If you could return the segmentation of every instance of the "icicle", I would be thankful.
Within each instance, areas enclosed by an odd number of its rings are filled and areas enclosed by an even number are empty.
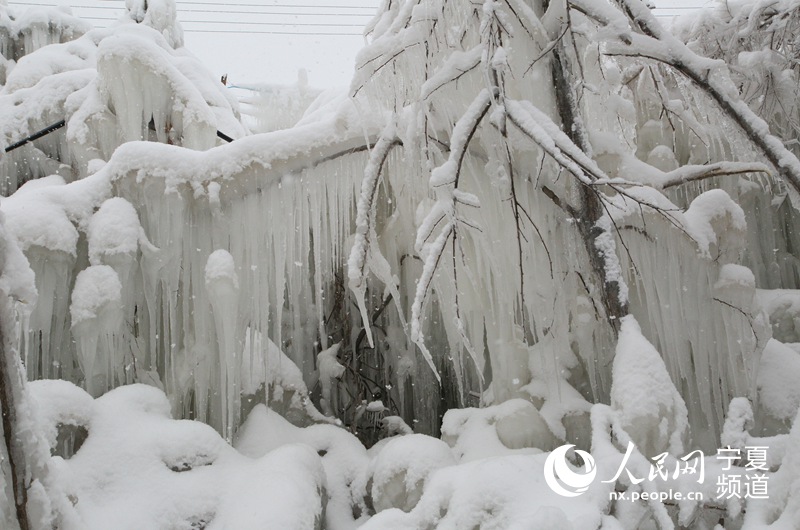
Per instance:
[[[85,378],[86,390],[96,397],[113,386],[121,365],[118,358],[120,352],[111,350],[110,336],[117,332],[122,319],[121,297],[122,287],[119,278],[113,268],[103,265],[95,265],[83,270],[78,274],[72,294],[72,302],[70,308],[73,333],[76,339],[78,359]]]
[[[221,402],[223,437],[230,441],[239,422],[238,413],[239,409],[238,402],[239,391],[238,372],[240,350],[236,335],[238,316],[237,302],[239,285],[233,258],[226,250],[219,249],[213,252],[207,260],[205,270],[205,284],[209,294],[216,327],[218,362],[220,376],[219,395]]]

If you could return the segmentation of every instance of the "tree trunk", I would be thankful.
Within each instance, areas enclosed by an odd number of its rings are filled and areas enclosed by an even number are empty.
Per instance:
[[[628,313],[628,303],[621,297],[620,282],[606,277],[606,257],[596,243],[598,239],[605,231],[598,223],[605,213],[604,206],[597,191],[583,184],[579,184],[579,202],[576,223],[585,245],[596,280],[600,287],[600,294],[606,316],[615,334],[619,331],[620,319]],[[571,66],[562,40],[554,49],[554,58],[551,62],[552,74],[558,112],[565,133],[586,155],[591,155],[591,150],[581,116],[574,88]]]

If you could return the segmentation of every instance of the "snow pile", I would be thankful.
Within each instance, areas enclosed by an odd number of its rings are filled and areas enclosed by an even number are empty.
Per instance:
[[[758,378],[759,396],[759,407],[771,418],[780,421],[789,426],[796,416],[800,407],[800,390],[794,382],[800,373],[800,352],[796,346],[792,347],[771,339],[764,350],[759,366]]]
[[[554,349],[555,343],[550,339],[545,339],[530,348],[529,366],[532,377],[531,381],[520,389],[528,394],[539,409],[541,415],[554,435],[560,440],[568,441],[588,450],[590,437],[589,412],[592,406],[571,382],[580,381],[579,376],[581,368],[579,359],[571,349]],[[581,321],[591,322],[590,303],[584,296],[579,301],[582,311],[578,314]]]
[[[260,404],[254,408],[238,432],[234,446],[242,454],[253,459],[271,455],[286,444],[303,444],[312,448],[320,458],[325,478],[327,502],[323,527],[332,529],[353,528],[360,517],[367,514],[366,491],[366,475],[369,463],[366,450],[354,436],[343,429],[332,425],[312,425],[301,429],[291,424],[280,415]]]
[[[613,522],[602,512],[607,492],[605,487],[598,488],[580,499],[560,497],[545,484],[544,473],[545,455],[518,455],[499,458],[484,459],[442,469],[428,478],[423,496],[409,513],[396,508],[381,511],[360,528],[369,529],[394,528],[400,529],[435,528],[446,529],[477,528],[574,529],[599,528],[604,521]]]
[[[455,455],[459,461],[469,461],[493,456],[523,453],[536,453],[549,450],[556,446],[556,440],[538,411],[531,403],[521,399],[514,399],[495,406],[479,409],[458,409],[448,411],[442,421],[442,439],[452,447]]]
[[[29,388],[36,404],[37,414],[41,433],[51,449],[57,449],[60,431],[67,427],[81,427],[86,429],[90,427],[95,408],[93,399],[84,391],[70,382],[59,380],[41,380],[29,383]]]
[[[89,260],[94,265],[117,261],[121,259],[135,259],[139,246],[139,240],[142,236],[137,213],[133,206],[126,200],[118,197],[109,199],[103,203],[99,209],[92,217],[87,228],[88,248]]]
[[[743,210],[722,190],[711,190],[694,199],[684,215],[688,232],[697,242],[702,253],[716,260],[730,261],[736,259],[741,249],[741,242],[744,238],[747,226]]]
[[[238,281],[235,269],[235,264],[232,256],[226,250],[218,249],[211,254],[208,258],[205,269],[205,281],[208,288],[217,290],[213,286],[219,283],[224,283],[228,289],[238,289]],[[224,288],[219,289],[224,291]]]
[[[13,197],[3,202],[3,210],[8,219],[9,229],[16,236],[22,250],[27,251],[33,246],[74,256],[79,236],[65,209],[52,204],[52,199],[59,199],[46,188],[64,185],[64,180],[56,175],[30,182]]]
[[[776,289],[774,290],[758,290],[757,295],[760,303],[769,316],[773,338],[785,343],[800,343],[800,291],[785,289]]]
[[[431,474],[441,468],[457,464],[448,445],[440,440],[419,433],[391,438],[382,448],[371,464],[371,499],[376,512],[394,508],[408,512],[415,507],[423,493],[426,482]]]
[[[30,384],[30,390],[43,412],[41,422],[51,434],[59,424],[82,424],[89,434],[76,453],[69,458],[51,457],[53,480],[51,493],[70,500],[69,510],[57,512],[56,525],[63,529],[228,527],[246,529],[273,526],[283,528],[319,528],[324,517],[326,496],[325,475],[320,457],[307,446],[290,445],[256,458],[243,456],[226,444],[213,429],[199,422],[170,419],[170,403],[162,392],[149,386],[135,385],[119,388],[93,401],[85,392],[69,384],[55,381],[43,381]]]
[[[0,212],[0,250],[2,254],[0,261],[0,292],[20,302],[27,307],[27,312],[36,303],[38,295],[35,282],[35,276],[24,253],[13,236],[9,231],[5,216]]]
[[[613,367],[613,383],[611,391],[611,406],[619,412],[621,425],[634,441],[641,452],[648,456],[654,456],[667,451],[674,455],[680,455],[684,449],[688,432],[688,422],[686,405],[674,385],[659,354],[641,333],[639,326],[634,317],[629,315],[623,319]]]
[[[111,267],[99,265],[87,268],[78,275],[72,297],[72,302],[70,310],[73,325],[78,325],[85,321],[102,317],[101,313],[115,309],[120,309],[119,304],[121,300],[121,285],[115,272]]]

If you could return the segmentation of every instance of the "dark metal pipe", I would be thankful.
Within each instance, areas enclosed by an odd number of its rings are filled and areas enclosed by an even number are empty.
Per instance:
[[[234,139],[223,133],[218,130],[217,131],[216,133],[218,137],[230,143],[234,141]]]
[[[16,149],[26,144],[36,140],[48,134],[65,126],[66,124],[65,119],[51,125],[46,128],[39,131],[28,137],[5,148],[5,152],[7,153]]]

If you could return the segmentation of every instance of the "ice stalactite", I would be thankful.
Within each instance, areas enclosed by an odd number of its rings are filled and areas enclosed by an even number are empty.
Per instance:
[[[336,287],[322,281],[324,271],[342,270],[348,228],[355,210],[352,199],[360,171],[360,131],[341,130],[339,145],[326,145],[335,129],[313,126],[307,130],[318,136],[316,148],[331,160],[319,163],[297,157],[309,147],[308,135],[282,132],[263,139],[273,145],[272,156],[263,150],[260,140],[248,146],[228,146],[218,153],[211,151],[202,163],[186,150],[188,157],[169,171],[153,173],[139,182],[141,163],[159,165],[169,158],[140,157],[136,150],[101,167],[92,176],[67,186],[58,177],[30,183],[12,200],[2,203],[36,270],[64,263],[64,270],[36,276],[42,291],[52,294],[35,308],[26,353],[34,361],[27,364],[32,371],[81,380],[72,367],[80,364],[94,393],[124,382],[141,381],[163,386],[168,392],[177,413],[202,419],[231,435],[238,426],[242,394],[251,399],[266,392],[267,400],[302,422],[329,421],[313,409],[304,381],[316,382],[316,354],[314,350],[329,311],[321,303]],[[51,306],[61,288],[72,291],[75,310],[88,291],[83,280],[75,287],[55,279],[72,276],[90,264],[81,274],[110,270],[122,285],[118,294],[113,288],[95,301],[120,306],[111,320],[103,320],[103,311],[94,311],[89,320]],[[80,350],[53,343],[43,332],[71,328]],[[38,232],[30,230],[29,206],[46,202]],[[232,258],[228,268],[214,266],[226,260],[210,260],[208,270],[195,264],[198,257],[226,256]],[[96,344],[103,353],[100,359],[115,366],[116,371],[91,366]],[[244,167],[229,166],[230,149],[250,160]],[[281,382],[280,376],[295,363],[304,370]],[[219,176],[199,180],[194,164]],[[346,113],[333,117],[332,125],[349,121]],[[272,337],[288,350],[291,361],[273,344]],[[285,204],[299,204],[302,208],[287,211]],[[223,279],[214,271],[224,270],[230,274]],[[234,289],[232,277],[238,277],[239,290]],[[249,228],[256,225],[269,228],[256,231]],[[40,321],[53,318],[53,326]]]
[[[137,28],[135,35],[115,34],[102,40],[97,51],[98,91],[107,109],[114,114],[120,143],[148,138],[152,135],[160,143],[173,143],[196,149],[208,149],[216,144],[217,119],[196,86],[184,76],[178,67],[171,64],[169,51],[137,35],[148,28]],[[234,135],[240,130],[232,130],[225,134]],[[102,158],[107,159],[110,153],[103,153]]]
[[[76,340],[77,358],[84,376],[87,391],[96,396],[126,381],[124,373],[125,365],[113,339],[113,335],[118,332],[122,322],[122,286],[115,270],[107,265],[93,265],[80,272],[75,281],[70,308],[73,335]]]
[[[218,358],[215,360],[219,367],[220,381],[214,385],[220,400],[221,419],[223,436],[230,441],[236,428],[239,424],[239,397],[241,392],[238,375],[241,356],[241,338],[237,336],[239,322],[237,302],[239,286],[233,258],[226,250],[215,250],[208,258],[205,269],[205,283],[212,309],[216,333]]]
[[[0,406],[2,413],[0,456],[0,520],[4,527],[23,530],[48,527],[56,524],[55,513],[64,507],[64,498],[53,491],[54,484],[49,453],[38,429],[39,413],[36,402],[26,387],[27,380],[19,349],[22,341],[16,314],[26,314],[38,296],[30,268],[15,239],[10,237],[4,215],[0,215],[0,356]]]

